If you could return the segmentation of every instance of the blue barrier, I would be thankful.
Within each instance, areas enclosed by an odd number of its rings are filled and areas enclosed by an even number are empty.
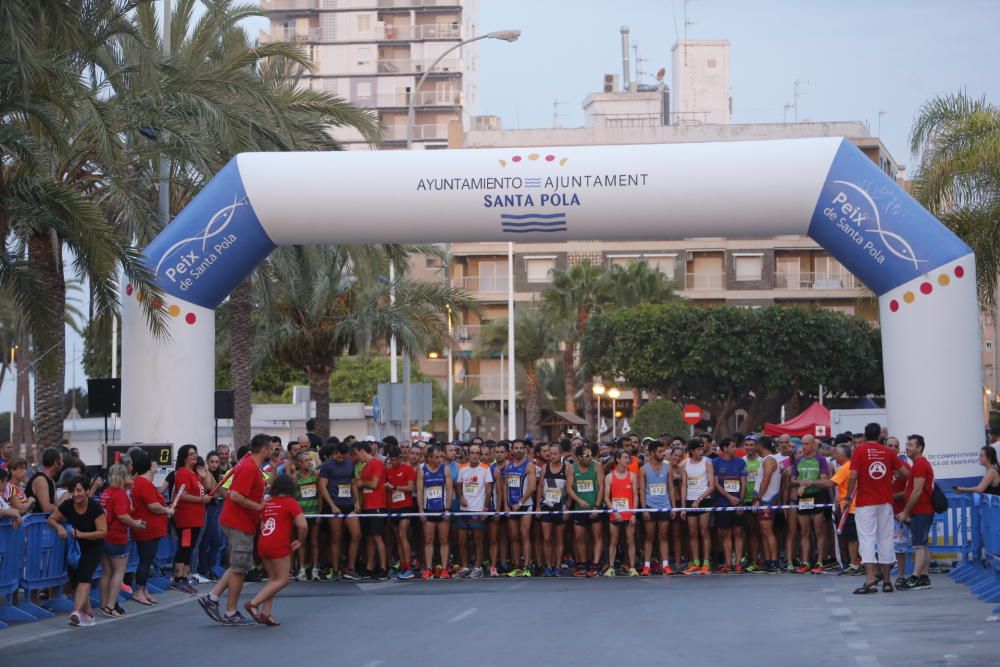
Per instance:
[[[36,617],[18,608],[13,605],[13,597],[19,586],[25,551],[24,532],[23,525],[15,528],[10,518],[0,519],[0,596],[4,601],[4,605],[0,607],[0,628],[7,627],[5,622],[24,621],[35,621]]]
[[[176,548],[176,538],[172,530],[168,530],[167,535],[161,538],[158,544],[157,552],[154,561],[154,565],[158,575],[150,578],[148,583],[150,592],[155,593],[161,592],[167,589],[171,582],[173,561]],[[162,576],[162,571],[171,569],[170,576],[166,577]]]
[[[65,563],[66,555],[66,541],[59,538],[57,534],[47,523],[48,514],[31,514],[24,517],[24,542],[26,546],[24,564],[21,575],[20,586],[26,593],[26,599],[17,607],[38,619],[53,617],[53,611],[63,611],[67,600],[57,597],[47,602],[43,607],[36,605],[29,600],[32,592],[45,589],[61,587],[68,579]]]

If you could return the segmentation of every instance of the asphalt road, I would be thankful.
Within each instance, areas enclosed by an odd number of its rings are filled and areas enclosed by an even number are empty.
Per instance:
[[[885,667],[897,665],[1000,665],[996,636],[1000,625],[983,622],[992,609],[945,576],[935,576],[932,590],[852,596],[860,578],[826,575],[714,575],[706,577],[562,579],[340,583],[293,583],[276,602],[273,614],[283,626],[227,628],[210,621],[193,599],[171,591],[160,606],[149,610],[127,602],[128,616],[117,620],[101,619],[95,628],[69,628],[65,616],[0,630],[0,665],[7,667],[50,665],[138,665],[150,667],[186,665],[334,665],[341,667],[416,665],[475,667],[526,665],[688,665]]]

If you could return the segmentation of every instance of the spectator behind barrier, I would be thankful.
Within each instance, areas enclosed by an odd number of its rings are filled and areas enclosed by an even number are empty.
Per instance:
[[[74,588],[74,608],[70,615],[69,623],[73,626],[89,627],[96,624],[90,604],[91,583],[96,569],[100,562],[107,530],[107,522],[105,514],[100,505],[89,497],[90,480],[85,477],[79,477],[74,480],[70,489],[71,497],[63,501],[48,517],[47,522],[63,540],[71,534],[79,542],[80,554],[76,566],[67,565],[70,585]],[[60,523],[65,520],[70,525],[70,532]]]
[[[991,495],[1000,495],[1000,465],[998,465],[998,459],[996,449],[989,444],[981,448],[979,463],[987,470],[977,486],[973,487],[961,487],[957,486],[952,489],[956,493],[985,493]]]

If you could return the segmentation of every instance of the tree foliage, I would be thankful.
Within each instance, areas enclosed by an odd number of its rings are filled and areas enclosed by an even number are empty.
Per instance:
[[[631,421],[632,432],[641,436],[656,437],[663,433],[669,433],[673,435],[683,435],[688,432],[688,427],[683,420],[681,407],[673,401],[664,399],[657,399],[647,403],[638,410]]]
[[[602,375],[625,378],[630,385],[671,398],[699,403],[711,412],[719,433],[729,432],[734,411],[744,405],[748,412],[748,426],[758,427],[768,406],[780,405],[795,395],[814,396],[821,384],[832,394],[862,395],[882,392],[880,333],[862,320],[827,310],[778,307],[743,309],[722,306],[705,308],[673,304],[614,310],[591,317],[582,351],[587,364]]]

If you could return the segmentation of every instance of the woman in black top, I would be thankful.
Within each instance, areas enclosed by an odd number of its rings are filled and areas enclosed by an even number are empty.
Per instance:
[[[60,524],[64,519],[80,545],[80,559],[76,567],[68,567],[69,581],[75,587],[74,596],[74,610],[70,616],[69,625],[87,627],[96,625],[90,603],[91,583],[96,569],[100,562],[107,529],[107,521],[102,507],[88,496],[89,488],[89,480],[82,476],[75,479],[70,489],[71,497],[63,502],[48,517],[47,522],[58,534],[60,538],[67,539],[68,531]]]
[[[957,493],[983,493],[991,495],[1000,495],[1000,467],[996,450],[990,445],[981,447],[979,463],[987,470],[977,486],[973,487],[954,487],[953,491]]]

